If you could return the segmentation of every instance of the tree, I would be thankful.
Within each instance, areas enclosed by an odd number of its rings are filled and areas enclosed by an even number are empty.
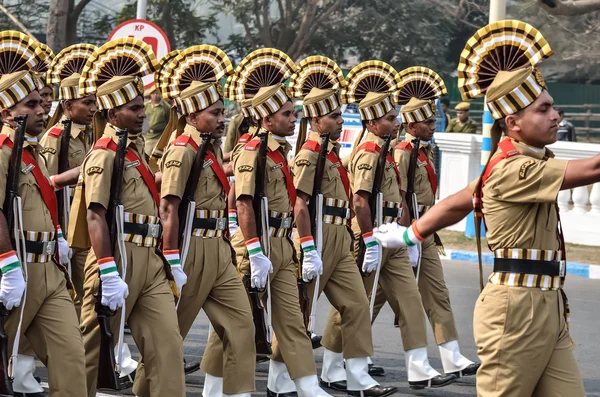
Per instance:
[[[78,21],[85,8],[92,0],[79,0],[76,5],[74,0],[50,0],[48,12],[48,18],[46,34],[47,34],[47,43],[56,53],[65,47],[79,42],[77,33]]]
[[[596,11],[600,11],[600,0],[537,0],[537,3],[544,9],[555,15],[568,15],[573,16],[587,14]]]

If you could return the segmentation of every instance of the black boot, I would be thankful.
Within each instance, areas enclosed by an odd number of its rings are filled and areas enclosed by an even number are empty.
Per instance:
[[[392,386],[384,387],[377,385],[366,390],[360,391],[346,391],[350,396],[367,397],[384,397],[389,396],[397,392],[397,388]]]
[[[311,337],[311,342],[313,350],[316,349],[320,348],[322,346],[321,344],[322,336],[321,336],[314,334]]]
[[[456,375],[439,375],[435,377],[427,380],[411,382],[412,381],[408,381],[410,389],[415,390],[419,390],[427,388],[438,388],[446,386],[455,382],[457,378]]]
[[[185,375],[188,375],[199,370],[200,368],[200,362],[193,362],[189,364],[185,362],[187,361],[184,358],[184,371]]]
[[[267,397],[298,397],[297,393],[295,392],[280,393],[276,393],[271,391],[267,388]]]
[[[347,391],[347,383],[345,380],[333,382],[326,382],[321,379],[319,379],[319,383],[321,387],[328,388],[338,391],[345,392]]]
[[[473,363],[461,371],[452,372],[448,374],[454,375],[458,378],[476,375],[477,371],[481,365],[481,363]]]
[[[37,393],[24,393],[14,392],[14,397],[47,397],[47,394],[43,392]]]
[[[370,376],[384,376],[385,372],[383,368],[383,367],[376,366],[373,364],[369,364],[368,367],[368,372]]]

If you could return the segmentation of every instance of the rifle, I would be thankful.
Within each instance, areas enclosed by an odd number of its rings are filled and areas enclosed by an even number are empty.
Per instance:
[[[266,175],[266,158],[268,142],[268,132],[264,131],[256,135],[260,141],[256,171],[256,187],[253,202],[253,208],[255,216],[257,236],[268,258],[270,254],[269,226],[268,223],[269,215],[267,198],[264,191],[264,183]],[[250,276],[246,274],[245,278],[247,289],[252,309],[255,328],[255,341],[257,354],[272,354],[271,343],[270,298],[270,283],[267,281],[267,308],[268,310],[265,316],[265,308],[259,296],[259,290],[251,287]]]
[[[21,162],[24,143],[27,120],[27,115],[14,117],[17,125],[14,136],[13,145],[9,162],[9,166],[7,178],[7,188],[5,200],[3,207],[8,226],[8,231],[14,231],[19,225],[19,221],[14,219],[20,217],[20,212],[18,209],[20,199],[18,190],[19,182],[19,177],[21,173]],[[0,304],[0,397],[13,396],[12,378],[9,374],[9,359],[8,336],[5,331],[4,326],[4,321],[9,312],[3,304]],[[15,235],[13,249],[19,243],[19,239]]]
[[[62,120],[63,130],[61,134],[60,152],[58,160],[58,174],[68,171],[69,146],[70,144],[72,120]],[[62,228],[63,233],[66,237],[67,233],[69,212],[68,208],[70,199],[70,189],[68,186],[60,191],[56,192],[58,208],[58,218]]]
[[[190,243],[196,204],[194,197],[204,164],[211,137],[211,133],[201,133],[202,142],[195,156],[194,160],[186,185],[178,211],[179,223],[179,235],[182,269],[185,263]]]
[[[416,138],[410,143],[413,145],[410,157],[409,167],[407,173],[407,187],[406,194],[407,206],[409,210],[410,221],[412,222],[419,219],[419,209],[417,197],[414,187],[415,177],[420,147],[420,138]],[[421,258],[422,253],[421,250],[421,245],[418,246],[419,252],[419,259],[417,263],[417,267],[413,269],[418,284],[420,272]]]
[[[121,385],[118,373],[116,369],[116,363],[114,349],[114,336],[110,327],[110,317],[114,315],[112,311],[101,303],[102,293],[102,281],[100,280],[96,298],[95,309],[100,327],[101,336],[97,385],[97,389],[102,389],[121,390]],[[116,218],[121,205],[120,198],[121,193],[127,141],[127,131],[123,130],[117,129],[118,142],[115,154],[111,184],[110,196],[106,219],[110,234],[110,238],[111,250],[114,257],[117,251],[117,241],[119,230]],[[123,312],[126,310],[122,308]]]
[[[320,133],[321,141],[321,145],[319,155],[316,166],[314,183],[311,198],[308,205],[309,215],[311,222],[311,230],[317,251],[320,257],[322,257],[323,245],[322,225],[323,219],[323,210],[324,198],[322,192],[321,186],[326,163],[326,159],[330,137],[329,133]],[[305,324],[307,327],[307,332],[310,334],[314,332],[316,320],[316,313],[318,297],[320,286],[320,276],[317,276],[316,279],[311,310],[307,322],[307,313],[303,310],[303,315],[305,319]]]

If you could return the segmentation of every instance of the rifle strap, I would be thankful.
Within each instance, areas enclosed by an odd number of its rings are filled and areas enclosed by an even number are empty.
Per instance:
[[[380,153],[381,149],[376,143],[368,141],[362,144],[357,148],[357,152],[363,150],[369,152],[373,152]],[[401,188],[401,182],[400,173],[391,154],[388,152],[386,155],[386,162],[392,164],[397,177],[399,187]]]
[[[327,153],[326,157],[337,169],[340,175],[340,178],[343,185],[348,198],[351,198],[350,184],[348,175],[347,171],[339,158],[333,150],[332,150]],[[311,140],[307,140],[305,144],[302,147],[302,149],[307,149],[316,152],[320,152],[320,145],[317,141]]]
[[[268,150],[267,155],[271,160],[275,162],[277,166],[281,165],[281,169],[284,174],[286,185],[292,208],[295,206],[296,198],[296,189],[287,163],[281,151],[277,150],[274,151]]]

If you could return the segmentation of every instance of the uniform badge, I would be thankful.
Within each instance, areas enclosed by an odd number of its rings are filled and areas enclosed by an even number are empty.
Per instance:
[[[362,165],[361,163],[358,167],[359,170],[372,170],[372,166],[370,164],[364,163]]]
[[[213,160],[207,160],[209,161],[205,161],[203,165],[203,169],[205,169],[211,166],[213,162]]]
[[[139,166],[140,162],[139,160],[135,160],[135,161],[130,163],[125,166],[126,169]]]
[[[341,164],[338,162],[334,163],[333,163],[330,168],[332,169],[339,168]]]
[[[254,167],[249,165],[243,165],[238,167],[238,172],[252,172],[254,169]]]
[[[180,161],[175,160],[171,160],[165,163],[165,165],[166,168],[177,167],[175,168],[180,168],[182,164]]]
[[[245,150],[252,151],[256,150],[254,149],[256,148],[252,145],[246,145],[245,148]]]
[[[32,171],[35,167],[35,165],[33,164],[29,164],[21,170],[22,173],[26,175]]]
[[[47,147],[41,151],[42,154],[49,153],[54,155],[55,153],[56,155],[56,150],[55,148]]]
[[[76,157],[78,155],[83,153],[83,150],[76,150],[78,151],[74,151],[71,155],[71,157]]]
[[[309,161],[305,159],[300,159],[296,161],[296,165],[299,166],[309,166],[311,165],[310,161]]]
[[[428,163],[425,161],[421,161],[417,159],[417,166],[420,167],[424,166]]]
[[[276,166],[271,167],[271,171],[275,171],[279,169],[283,168],[283,163],[279,163],[279,164],[274,165]]]
[[[86,170],[86,174],[89,176],[95,174],[100,174],[104,171],[102,167],[94,166],[91,167],[90,167]]]
[[[528,168],[534,164],[535,164],[535,161],[533,160],[528,160],[521,165],[519,173],[519,179],[522,180],[526,179],[527,172]]]

